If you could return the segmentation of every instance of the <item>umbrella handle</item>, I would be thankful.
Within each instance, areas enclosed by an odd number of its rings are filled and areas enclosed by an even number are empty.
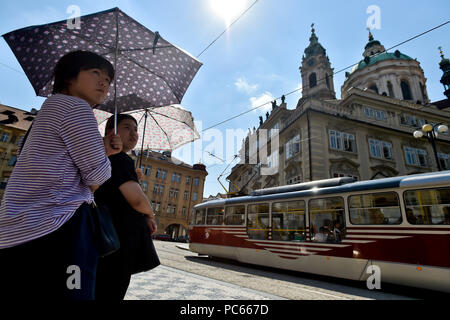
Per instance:
[[[148,114],[147,115],[148,111],[148,110],[146,107],[145,112],[144,128],[143,131],[142,142],[140,155],[140,159],[139,163],[140,161],[139,167],[143,166],[142,165],[142,161],[143,151],[144,141],[146,125]]]
[[[119,43],[119,15],[119,10],[117,7],[115,11],[116,25],[116,44],[114,60],[114,65],[116,76],[116,78],[114,82],[114,107],[115,111],[114,132],[116,136],[117,134],[117,116],[118,112],[117,101],[116,96],[117,98],[117,59],[118,53],[119,47],[118,49]]]

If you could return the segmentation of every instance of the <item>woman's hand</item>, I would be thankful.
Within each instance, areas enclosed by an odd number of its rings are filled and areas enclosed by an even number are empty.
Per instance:
[[[156,233],[157,229],[157,225],[155,220],[154,217],[151,217],[148,215],[145,216],[146,222],[150,230],[150,235],[152,235]]]
[[[142,180],[143,176],[143,173],[141,169],[139,168],[136,169],[136,175],[137,173],[138,180]]]
[[[120,153],[122,150],[122,141],[119,134],[116,135],[112,132],[103,138],[107,157],[111,156],[112,155]]]

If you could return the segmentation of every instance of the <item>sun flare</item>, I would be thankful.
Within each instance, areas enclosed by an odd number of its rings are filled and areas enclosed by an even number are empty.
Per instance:
[[[211,5],[214,11],[225,20],[226,27],[229,27],[233,19],[244,10],[247,0],[210,0]]]

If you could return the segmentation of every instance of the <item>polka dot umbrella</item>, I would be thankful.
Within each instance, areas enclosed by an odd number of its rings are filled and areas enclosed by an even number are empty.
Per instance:
[[[98,109],[114,113],[154,107],[166,106],[180,103],[188,87],[202,64],[188,53],[160,37],[159,33],[151,31],[127,15],[118,8],[114,8],[109,10],[79,17],[79,25],[74,25],[71,21],[65,20],[49,24],[27,27],[3,35],[21,65],[38,96],[46,97],[52,94],[53,82],[53,70],[58,60],[66,53],[77,50],[84,50],[94,52],[108,59],[115,67],[115,79],[104,102]]]
[[[163,151],[167,150],[171,151],[176,149],[187,143],[192,142],[201,137],[200,136],[195,126],[191,112],[178,105],[172,105],[163,107],[144,109],[146,110],[124,112],[131,115],[137,120],[139,138],[135,148],[143,150],[147,149]],[[100,110],[93,110],[98,123],[100,133],[104,135],[107,120],[114,114]]]

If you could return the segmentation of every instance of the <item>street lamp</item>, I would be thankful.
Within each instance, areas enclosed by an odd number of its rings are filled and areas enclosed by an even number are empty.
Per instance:
[[[448,132],[448,126],[441,123],[439,123],[434,125],[428,124],[424,124],[421,129],[422,130],[418,130],[414,131],[413,136],[416,138],[421,138],[425,135],[431,144],[433,149],[434,154],[437,165],[439,171],[443,171],[442,170],[438,157],[436,148],[435,139],[437,138],[437,134],[435,130],[436,126],[439,133],[443,133]]]

